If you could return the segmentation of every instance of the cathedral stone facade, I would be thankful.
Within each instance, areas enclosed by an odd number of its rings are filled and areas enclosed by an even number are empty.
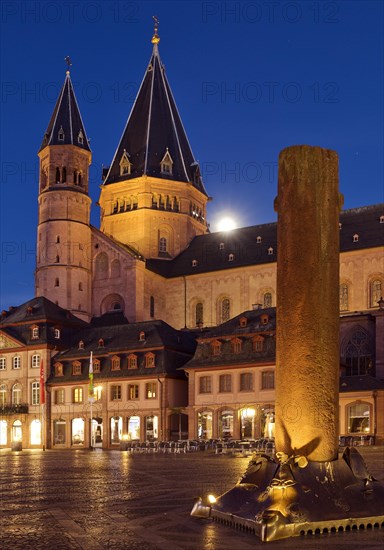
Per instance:
[[[13,436],[13,422],[19,422],[17,404],[24,404],[26,412],[32,398],[36,408],[39,379],[34,370],[44,359],[47,390],[45,441],[51,445],[73,446],[75,433],[84,445],[90,445],[103,426],[102,446],[116,445],[124,433],[166,438],[177,432],[181,413],[183,433],[195,438],[204,433],[216,438],[226,432],[218,419],[223,416],[237,438],[248,432],[238,420],[257,398],[251,375],[258,377],[267,399],[268,426],[273,425],[273,387],[269,386],[274,368],[274,346],[270,343],[265,381],[257,370],[261,358],[249,344],[247,359],[247,393],[245,402],[238,387],[227,404],[219,385],[207,390],[197,374],[215,368],[200,352],[201,346],[233,349],[218,337],[229,327],[228,340],[243,340],[237,333],[242,318],[250,320],[252,311],[272,311],[276,304],[276,271],[277,249],[276,222],[210,234],[205,207],[210,199],[204,185],[159,55],[159,37],[155,31],[152,53],[127,123],[109,168],[104,170],[99,201],[101,217],[100,229],[90,225],[89,167],[93,157],[68,70],[38,154],[40,159],[38,201],[37,260],[35,279],[35,299],[3,315],[0,326],[2,333],[0,400],[3,407],[1,445],[8,445]],[[341,365],[349,381],[343,387],[342,433],[346,435],[353,424],[348,407],[359,402],[357,386],[349,383],[353,376],[370,376],[367,392],[384,392],[384,343],[378,336],[383,324],[384,257],[383,253],[384,213],[383,204],[343,211],[340,216],[340,265]],[[74,428],[71,421],[89,416],[86,395],[90,351],[98,356],[100,372],[94,374],[105,391],[98,397],[96,426]],[[372,395],[368,400],[371,421],[367,434],[384,438],[384,427]],[[217,364],[235,376],[239,358],[235,350],[222,365],[215,355]],[[179,345],[187,328],[195,340],[184,349]],[[131,335],[134,341],[116,341],[116,333]],[[148,334],[161,334],[158,340],[145,340]],[[354,393],[352,401],[345,398],[348,388]],[[30,439],[23,434],[24,445],[31,446]],[[251,433],[258,436],[265,430],[265,426]],[[179,370],[185,363],[189,378]],[[41,357],[32,366],[32,355]],[[193,358],[197,335],[197,356]],[[379,435],[373,426],[381,426]]]

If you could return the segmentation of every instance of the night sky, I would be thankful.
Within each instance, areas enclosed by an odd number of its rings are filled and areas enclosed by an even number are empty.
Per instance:
[[[67,54],[72,59],[71,76],[93,154],[93,163],[90,170],[90,186],[93,203],[92,224],[99,226],[98,198],[102,166],[110,165],[152,51],[153,14],[159,17],[160,54],[195,156],[200,163],[206,189],[213,201],[209,203],[208,218],[213,232],[222,216],[232,216],[239,227],[276,221],[273,205],[277,187],[277,162],[279,151],[287,146],[298,144],[318,145],[336,150],[340,158],[340,189],[345,198],[345,209],[383,202],[383,1],[236,1],[232,2],[200,1],[43,1],[24,2],[2,0],[1,5],[1,280],[1,309],[20,304],[33,297],[37,218],[38,162],[37,153],[65,76]]]

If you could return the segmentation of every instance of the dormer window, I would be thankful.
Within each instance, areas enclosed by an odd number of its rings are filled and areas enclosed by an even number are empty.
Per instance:
[[[358,234],[354,234],[353,237],[353,242],[359,242],[359,236]]]
[[[120,370],[120,359],[118,356],[114,356],[112,357],[111,366],[111,370],[116,371],[116,370]]]
[[[217,340],[216,340],[211,343],[211,351],[212,355],[217,356],[219,356],[221,352],[221,342]]]
[[[33,311],[33,309],[30,305],[27,309],[27,315],[32,315]]]
[[[342,228],[342,224],[343,223],[339,222],[339,230],[343,229]]]
[[[196,267],[198,262],[196,262],[198,261],[194,259],[193,261],[192,259],[192,267]]]
[[[145,366],[146,368],[150,368],[155,367],[155,355],[152,353],[147,353],[145,356]]]
[[[78,134],[78,143],[82,145],[83,145],[84,141],[84,136],[81,129],[80,130]]]
[[[143,331],[142,330],[139,334],[139,341],[145,341],[145,332]]]
[[[93,372],[96,373],[100,373],[100,360],[96,359],[94,359],[93,362]]]
[[[261,314],[260,321],[262,325],[266,325],[268,323],[269,319],[268,315],[267,314],[263,314],[262,316]]]
[[[262,336],[255,336],[252,340],[253,351],[258,352],[264,351],[263,350],[264,340]]]
[[[172,171],[173,161],[167,148],[164,156],[160,164],[161,168],[161,173],[169,175],[172,175]]]
[[[74,361],[72,364],[72,375],[80,375],[81,373],[81,363],[78,361]]]
[[[60,339],[61,334],[60,329],[55,328],[54,331],[54,338],[56,339]]]
[[[55,376],[63,376],[63,364],[59,362],[58,362],[54,364],[55,372]]]
[[[384,223],[384,215],[381,215],[380,218],[380,223]]]
[[[241,317],[239,321],[240,327],[244,328],[245,327],[247,326],[247,318],[245,317]]]
[[[262,241],[262,237],[261,236],[257,236],[256,241],[257,243],[261,243]]]
[[[64,141],[65,136],[62,126],[61,126],[59,131],[58,134],[58,140],[60,141]]]
[[[222,250],[224,250],[225,246],[225,245],[222,241],[219,245],[219,249]]]
[[[273,255],[274,252],[273,247],[269,247],[268,250],[268,255]]]
[[[34,326],[32,327],[31,328],[31,339],[38,339],[39,337],[39,328],[38,326]]]
[[[84,349],[84,341],[82,340],[80,340],[78,344],[78,349]]]
[[[130,161],[129,162],[129,158],[128,154],[124,148],[124,151],[119,164],[120,166],[120,174],[121,176],[126,175],[130,175],[131,173],[131,169],[132,165]]]
[[[232,352],[235,354],[241,353],[242,347],[242,343],[241,339],[237,338],[236,338],[232,340],[231,343]]]
[[[137,356],[133,354],[130,354],[128,357],[128,369],[136,369],[137,367]]]
[[[233,261],[234,259],[234,254],[229,254],[228,259],[228,261]]]
[[[104,341],[101,337],[98,341],[98,346],[99,348],[103,348],[104,346]]]

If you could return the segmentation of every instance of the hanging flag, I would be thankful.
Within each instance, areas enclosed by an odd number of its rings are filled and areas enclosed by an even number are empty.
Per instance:
[[[93,373],[93,354],[92,350],[90,355],[89,374],[89,386],[88,390],[89,398],[93,400],[94,394]]]
[[[40,404],[43,405],[45,404],[45,383],[44,370],[43,361],[41,358],[40,369]]]

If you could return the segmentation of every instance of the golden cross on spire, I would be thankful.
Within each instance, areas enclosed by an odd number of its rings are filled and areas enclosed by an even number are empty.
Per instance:
[[[154,44],[158,44],[160,42],[160,38],[158,35],[158,30],[159,20],[157,16],[153,16],[154,24],[154,34],[151,41],[153,45]]]

